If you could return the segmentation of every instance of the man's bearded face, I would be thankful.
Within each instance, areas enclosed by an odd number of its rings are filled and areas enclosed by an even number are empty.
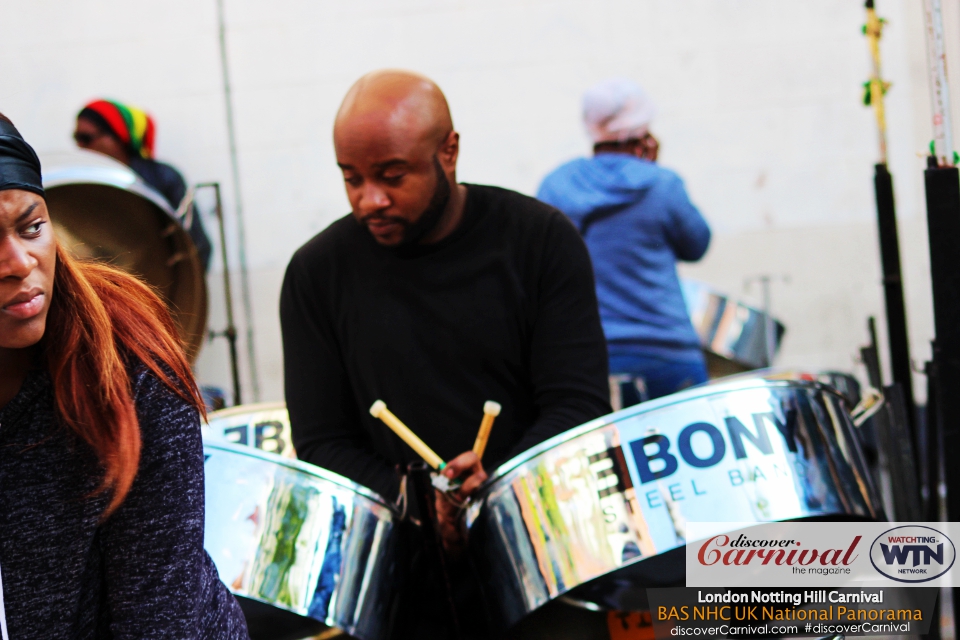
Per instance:
[[[353,212],[361,224],[367,227],[378,243],[389,246],[412,245],[418,243],[436,226],[443,214],[451,195],[451,189],[440,163],[435,154],[433,158],[433,165],[436,178],[436,185],[428,204],[417,216],[398,216],[379,211],[360,216]],[[400,242],[394,241],[398,231],[400,236]]]
[[[432,155],[420,160],[399,157],[389,158],[381,162],[363,162],[363,157],[351,162],[345,157],[340,162],[353,217],[367,229],[380,245],[395,247],[411,245],[421,242],[436,226],[444,213],[451,196],[450,184],[437,155]]]

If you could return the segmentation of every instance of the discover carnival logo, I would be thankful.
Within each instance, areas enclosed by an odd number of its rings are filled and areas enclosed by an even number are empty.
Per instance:
[[[884,532],[873,541],[870,550],[870,560],[876,570],[888,578],[901,582],[924,582],[936,579],[949,571],[956,559],[956,549],[951,540],[941,532],[930,527],[915,525],[909,525],[894,528]]]
[[[855,561],[858,556],[856,550],[861,538],[858,534],[842,546],[826,549],[804,548],[800,541],[793,539],[752,539],[743,534],[733,539],[727,535],[722,534],[708,538],[700,547],[696,558],[701,565],[708,566],[719,564],[728,566],[769,565],[804,567],[805,572],[829,575],[837,572],[836,567],[845,567]]]

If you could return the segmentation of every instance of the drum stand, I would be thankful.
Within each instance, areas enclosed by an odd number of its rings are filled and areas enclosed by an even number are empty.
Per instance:
[[[224,337],[228,341],[233,390],[233,407],[242,404],[240,379],[238,365],[237,344],[238,332],[234,321],[232,288],[231,283],[231,274],[228,261],[225,226],[220,186],[219,182],[210,182],[196,185],[185,200],[190,199],[191,203],[195,202],[196,191],[205,188],[210,188],[214,190],[215,198],[215,212],[217,217],[224,284],[225,307],[227,326],[223,331],[209,330],[210,338]]]
[[[421,534],[427,567],[431,574],[440,576],[442,580],[442,588],[446,598],[443,604],[446,625],[451,640],[458,640],[462,638],[456,606],[454,602],[449,561],[445,553],[438,529],[433,487],[430,476],[431,469],[423,462],[409,463],[406,471],[407,477],[408,499],[412,502],[413,511],[419,515]]]
[[[898,382],[883,386],[876,332],[875,319],[871,316],[868,320],[869,345],[861,348],[861,360],[866,370],[870,386],[883,392],[884,406],[861,427],[861,435],[870,424],[874,429],[877,458],[876,465],[871,465],[876,486],[881,495],[887,518],[898,521],[915,521],[924,519],[921,505],[922,493],[919,485],[922,463],[919,459],[921,446],[916,438],[918,432],[911,432],[908,417],[908,404],[902,387]]]

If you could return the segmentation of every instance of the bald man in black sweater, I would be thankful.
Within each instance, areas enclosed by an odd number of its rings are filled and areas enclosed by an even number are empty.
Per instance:
[[[286,396],[298,457],[351,478],[393,500],[400,483],[396,467],[418,459],[416,454],[367,410],[379,398],[449,464],[443,473],[464,479],[459,498],[466,498],[487,478],[486,470],[546,439],[609,412],[606,349],[598,314],[590,258],[578,233],[559,211],[518,193],[487,186],[457,184],[455,171],[459,147],[445,98],[434,83],[413,73],[390,71],[365,75],[348,93],[335,120],[334,142],[352,211],[298,249],[287,269],[280,300],[284,351]],[[503,405],[482,464],[471,451],[486,399]],[[452,552],[462,543],[456,511],[437,501],[443,544]]]

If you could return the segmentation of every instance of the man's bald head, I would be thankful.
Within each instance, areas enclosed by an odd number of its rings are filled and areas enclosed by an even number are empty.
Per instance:
[[[366,134],[376,134],[389,137],[402,136],[411,143],[415,141],[439,145],[453,129],[452,119],[446,99],[439,87],[430,79],[412,72],[400,70],[380,70],[365,75],[352,86],[343,100],[335,121],[334,132],[335,145],[344,137],[350,138]]]
[[[459,149],[459,135],[454,131],[447,101],[437,85],[423,76],[408,71],[384,70],[365,75],[352,86],[343,101],[334,123],[334,144],[338,164],[343,172],[347,193],[355,218],[369,230],[380,244],[391,245],[434,242],[448,234],[459,223],[465,190],[456,184],[456,165]]]

